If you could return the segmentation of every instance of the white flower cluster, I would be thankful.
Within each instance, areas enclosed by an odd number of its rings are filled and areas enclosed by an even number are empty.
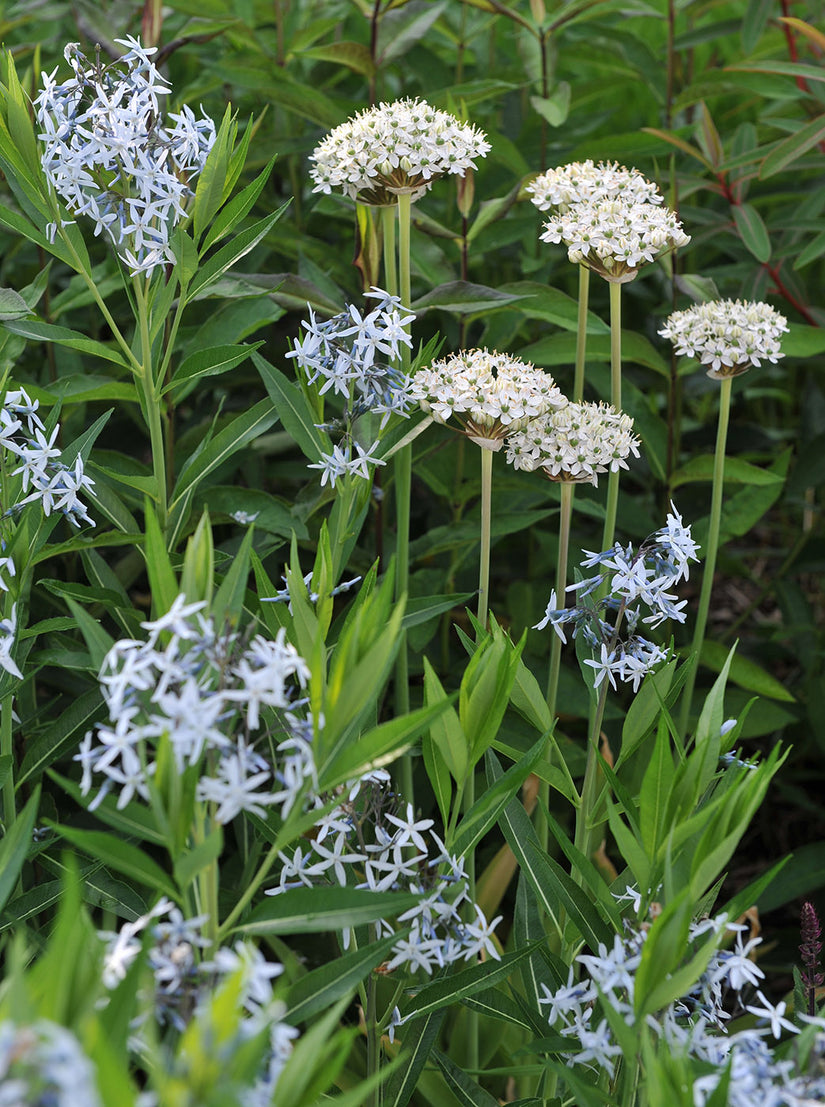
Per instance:
[[[527,187],[532,203],[541,211],[556,208],[563,211],[573,204],[585,202],[593,203],[605,200],[622,200],[658,204],[663,203],[663,198],[656,185],[649,181],[639,170],[622,166],[617,163],[594,162],[589,159],[583,162],[575,162],[548,170],[534,179]]]
[[[175,260],[169,242],[172,229],[185,214],[186,201],[192,194],[190,182],[201,171],[215,138],[214,122],[205,115],[199,120],[186,105],[162,123],[161,98],[170,92],[166,81],[149,58],[156,48],[144,48],[132,37],[115,40],[129,49],[118,62],[103,64],[99,57],[90,62],[73,42],[63,52],[75,76],[59,85],[55,81],[57,70],[42,76],[43,87],[34,103],[45,149],[41,161],[47,178],[73,215],[88,215],[95,221],[95,234],[106,231],[131,273],[146,273]],[[53,224],[48,231],[53,238],[57,228]]]
[[[499,451],[506,436],[525,427],[530,421],[551,410],[563,407],[567,402],[550,374],[510,355],[484,349],[462,351],[414,373],[410,393],[434,420],[443,424],[454,415],[468,437],[484,449]]]
[[[399,299],[378,288],[374,288],[365,295],[379,301],[372,311],[363,314],[354,306],[326,321],[319,322],[308,304],[310,319],[302,323],[307,333],[286,356],[295,358],[311,385],[321,380],[320,396],[330,391],[345,398],[345,407],[342,417],[321,425],[329,434],[344,433],[331,454],[321,454],[321,461],[308,466],[322,471],[322,486],[328,482],[334,487],[337,478],[351,473],[366,479],[370,476],[369,465],[384,465],[384,461],[373,456],[379,441],[365,449],[353,437],[354,423],[367,412],[381,414],[381,430],[393,413],[406,417],[412,402],[409,378],[391,363],[399,359],[402,346],[411,347],[410,327],[414,314],[403,307]]]
[[[61,462],[61,450],[55,445],[60,429],[56,424],[49,436],[37,413],[38,402],[32,401],[23,389],[6,392],[0,412],[0,446],[18,458],[21,464],[12,471],[12,476],[21,475],[23,492],[32,492],[4,511],[5,517],[15,513],[28,503],[38,501],[46,517],[55,511],[64,514],[73,525],[79,527],[81,522],[95,525],[77,494],[94,486],[94,481],[84,474],[83,460],[79,455],[71,468]]]
[[[642,265],[652,262],[672,249],[686,245],[690,240],[675,214],[670,210],[656,203],[619,199],[609,199],[592,202],[573,203],[566,210],[550,216],[540,240],[552,243],[563,243],[567,248],[570,262],[583,264],[611,282],[625,283],[633,279]]]
[[[583,662],[595,670],[594,687],[598,687],[606,677],[613,688],[617,688],[616,678],[631,683],[636,692],[645,675],[657,664],[667,658],[668,652],[637,633],[638,622],[654,627],[669,619],[684,622],[686,601],[679,601],[668,589],[689,576],[689,562],[696,559],[698,547],[673,504],[666,525],[649,538],[636,550],[630,545],[624,548],[619,544],[601,553],[583,551],[588,555],[581,564],[583,568],[601,567],[601,572],[568,587],[567,591],[578,593],[579,604],[559,609],[555,589],[551,593],[544,617],[534,628],[541,630],[549,624],[566,644],[564,625],[571,624],[574,639],[580,633],[599,657]],[[601,590],[605,584],[608,595],[595,602],[581,602]],[[608,611],[616,617],[615,626],[602,618]],[[648,615],[642,616],[642,605],[650,610]]]
[[[427,974],[458,961],[472,961],[482,954],[500,959],[491,937],[500,918],[488,923],[479,906],[472,905],[476,918],[471,922],[462,921],[461,907],[470,903],[468,881],[461,859],[451,856],[433,829],[433,819],[416,819],[411,803],[404,814],[394,814],[388,774],[381,770],[350,786],[343,802],[316,823],[314,834],[289,854],[279,854],[282,864],[278,885],[266,893],[272,895],[286,893],[289,889],[324,882],[381,892],[403,890],[421,896],[419,903],[396,919],[401,928],[409,928],[409,934],[394,945],[383,971],[423,969]],[[377,939],[397,932],[394,924],[384,918],[375,924]],[[350,932],[344,932],[344,946],[349,944]]]
[[[490,147],[483,132],[448,113],[434,108],[424,100],[408,98],[366,109],[331,131],[315,149],[310,159],[315,163],[310,172],[315,184],[314,191],[328,193],[340,187],[351,199],[374,205],[393,205],[400,193],[409,193],[414,201],[428,190],[433,180],[448,173],[463,176],[468,168],[475,169],[475,159],[486,155]]]
[[[793,1075],[794,1064],[775,1059],[765,1037],[771,1035],[778,1040],[784,1030],[796,1035],[802,1028],[785,1017],[786,1003],[771,1004],[761,991],[755,992],[761,1006],[747,1003],[748,994],[765,975],[751,956],[761,937],[744,938],[745,925],[728,923],[725,915],[691,924],[688,941],[692,943],[713,932],[721,943],[729,931],[736,934],[734,950],[716,949],[704,973],[687,993],[647,1021],[667,1050],[711,1065],[716,1070],[697,1078],[692,1086],[694,1107],[703,1107],[721,1080],[723,1071],[730,1065],[731,1073],[727,1103],[732,1107],[800,1107],[822,1101],[825,1091],[823,1074]],[[548,1009],[548,1024],[572,1042],[567,1064],[595,1066],[612,1078],[622,1050],[612,1034],[607,1017],[600,1017],[607,1005],[631,1026],[634,1021],[635,976],[650,927],[628,927],[625,936],[616,935],[612,949],[600,944],[596,955],[586,954],[575,958],[585,971],[577,982],[573,965],[566,984],[552,992],[543,984],[544,998],[538,1002]],[[753,1015],[767,1026],[730,1033],[726,1030],[733,1013]],[[825,1019],[804,1019],[825,1027]]]
[[[570,403],[558,410],[549,412],[533,420],[520,430],[508,435],[506,440],[507,460],[514,468],[531,472],[540,469],[552,481],[598,484],[598,474],[628,468],[626,459],[631,453],[638,459],[640,440],[632,433],[633,419],[605,403]]]
[[[112,789],[120,789],[117,807],[122,808],[136,796],[149,801],[159,744],[168,742],[177,772],[182,774],[191,766],[198,766],[197,799],[215,804],[214,821],[225,825],[243,810],[265,819],[268,808],[278,805],[284,819],[314,778],[315,768],[311,745],[302,734],[301,721],[291,714],[293,688],[304,685],[309,676],[307,665],[280,631],[275,642],[258,635],[247,644],[233,631],[219,630],[211,619],[199,614],[204,603],[187,604],[180,595],[164,617],[141,625],[150,633],[146,641],[120,640],[105,657],[99,678],[110,721],[87,733],[75,758],[82,766],[81,794],[89,795],[98,776],[104,780],[89,809],[95,808]],[[269,708],[281,712],[280,727],[287,735],[275,745],[278,762],[273,766],[255,750],[249,735],[265,726]],[[262,791],[269,781],[276,789],[272,792]]]
[[[0,1024],[0,1103],[5,1107],[100,1107],[101,1101],[97,1086],[94,1066],[71,1031],[46,1019],[41,1019],[29,1025],[18,1025],[8,1019]]]
[[[706,302],[671,314],[659,334],[671,340],[678,354],[696,358],[707,367],[707,375],[715,380],[739,375],[752,366],[760,366],[763,359],[775,364],[784,355],[780,348],[780,335],[788,330],[787,319],[766,303],[728,300]]]
[[[158,1025],[170,1025],[182,1033],[192,1019],[203,1013],[221,981],[237,973],[241,973],[241,993],[238,1000],[242,1013],[238,1032],[241,1040],[250,1040],[265,1030],[269,1033],[269,1048],[263,1071],[255,1086],[248,1090],[248,1104],[269,1104],[280,1074],[291,1053],[293,1040],[299,1031],[284,1021],[285,1004],[275,999],[271,981],[283,973],[283,966],[266,960],[258,949],[248,942],[239,941],[233,946],[211,950],[211,941],[202,934],[207,915],[185,920],[179,909],[164,897],[147,914],[122,926],[118,932],[99,932],[106,945],[103,966],[103,979],[106,989],[113,989],[124,977],[143,948],[145,931],[149,926],[151,939],[147,949],[147,960],[155,981],[151,1005]],[[208,950],[211,960],[203,959]]]

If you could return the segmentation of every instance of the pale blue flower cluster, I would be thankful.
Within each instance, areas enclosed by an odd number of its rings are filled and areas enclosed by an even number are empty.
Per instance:
[[[574,639],[580,633],[599,657],[584,662],[595,671],[594,687],[598,687],[605,678],[616,688],[616,678],[631,684],[636,692],[645,674],[668,656],[666,651],[637,632],[640,623],[654,628],[667,619],[684,622],[686,601],[679,601],[669,589],[689,577],[689,562],[697,559],[698,546],[672,504],[666,525],[646,540],[638,549],[620,544],[600,553],[585,552],[582,568],[600,567],[600,572],[568,587],[567,591],[576,593],[578,602],[573,606],[559,607],[555,589],[551,593],[544,617],[534,628],[541,630],[550,624],[563,642],[567,641],[563,627],[571,625]],[[603,618],[607,613],[613,617],[612,623]]]
[[[825,1075],[796,1073],[794,1063],[774,1057],[768,1038],[778,1039],[786,1032],[797,1036],[803,1028],[786,1017],[786,1003],[772,1004],[758,987],[765,975],[753,956],[762,939],[758,936],[745,937],[747,926],[728,922],[725,914],[690,924],[688,947],[710,933],[721,944],[735,934],[733,949],[716,948],[699,980],[682,996],[665,1009],[647,1017],[646,1022],[667,1051],[703,1062],[713,1070],[693,1081],[694,1107],[703,1107],[716,1088],[727,1065],[731,1067],[728,1107],[797,1107],[821,1101],[825,1091]],[[602,1070],[612,1080],[622,1049],[615,1039],[605,1012],[607,1007],[631,1027],[634,1023],[635,981],[650,927],[628,925],[624,935],[616,935],[611,949],[600,943],[596,954],[583,954],[575,959],[583,972],[571,966],[567,983],[552,991],[542,984],[544,995],[538,1002],[547,1009],[547,1023],[572,1044],[564,1056],[569,1066],[582,1065]],[[741,1015],[756,1017],[757,1026],[729,1033],[730,1021]],[[801,1020],[825,1029],[825,1020],[801,1016]],[[813,1044],[818,1057],[825,1055],[825,1040]],[[755,990],[758,1005],[748,1001]]]
[[[180,595],[164,617],[141,625],[148,631],[148,639],[117,641],[104,659],[99,678],[110,721],[87,733],[75,758],[83,767],[81,794],[88,795],[98,780],[103,782],[89,809],[96,808],[108,793],[119,790],[119,809],[136,797],[149,801],[159,745],[168,741],[178,773],[196,764],[201,768],[196,797],[214,805],[214,821],[225,824],[244,810],[265,819],[268,808],[277,806],[284,819],[315,778],[315,764],[310,744],[298,730],[293,693],[310,677],[307,666],[281,630],[275,642],[258,635],[247,643],[237,632],[217,628],[213,620],[201,614],[204,603],[188,604]],[[270,724],[276,724],[284,736],[275,746],[276,764],[272,764],[254,748],[254,733],[268,733]],[[271,712],[279,712],[277,723]]]
[[[473,961],[480,955],[500,958],[491,936],[500,919],[488,923],[482,910],[470,901],[468,879],[461,859],[451,855],[433,829],[433,819],[417,817],[409,802],[404,813],[396,812],[396,798],[390,790],[388,773],[380,769],[344,789],[341,803],[317,822],[311,836],[290,853],[279,854],[282,865],[278,885],[267,892],[271,895],[286,893],[289,889],[327,883],[381,892],[405,890],[421,897],[419,903],[397,918],[398,927],[385,918],[375,924],[376,938],[395,934],[399,928],[410,930],[394,944],[384,970],[390,972],[403,968],[413,972],[421,968],[427,974],[459,961]],[[351,931],[342,935],[345,948],[350,944]],[[475,914],[470,922],[461,916]]]
[[[412,347],[409,328],[415,316],[401,305],[400,300],[377,288],[365,295],[379,301],[372,311],[363,314],[354,306],[326,321],[319,321],[309,305],[310,320],[302,323],[306,333],[286,356],[295,358],[312,385],[320,381],[319,396],[331,392],[344,398],[343,415],[321,425],[321,429],[341,437],[330,454],[322,454],[320,461],[308,467],[321,470],[321,483],[333,485],[341,477],[350,473],[369,480],[372,466],[386,464],[375,454],[379,440],[366,447],[356,440],[354,430],[356,420],[368,413],[381,414],[381,430],[392,414],[407,416],[412,403],[409,378],[396,367],[403,346]]]
[[[44,514],[48,516],[53,512],[61,512],[77,528],[81,522],[95,525],[78,496],[82,492],[93,487],[94,481],[84,473],[83,459],[78,456],[71,468],[61,461],[61,450],[55,445],[60,429],[56,424],[49,435],[37,412],[38,404],[22,389],[6,392],[0,412],[0,446],[18,459],[20,463],[12,472],[12,476],[21,476],[23,492],[29,494],[5,510],[4,516],[12,515],[31,502],[39,502]]]
[[[182,1033],[192,1019],[203,1014],[220,982],[240,974],[241,987],[238,1002],[241,1013],[237,1036],[243,1042],[267,1031],[269,1048],[257,1083],[246,1092],[245,1105],[270,1104],[279,1077],[292,1051],[292,1043],[299,1031],[284,1020],[285,1008],[283,1002],[275,999],[271,982],[283,973],[282,964],[267,961],[259,950],[249,942],[238,941],[231,947],[211,948],[213,943],[202,933],[209,916],[203,915],[188,920],[168,899],[163,898],[145,915],[125,924],[116,932],[100,932],[106,946],[103,963],[103,985],[111,991],[124,978],[145,945],[148,965],[155,981],[149,1007],[159,1025],[169,1025]],[[148,1011],[132,1025],[132,1045],[137,1052],[142,1048],[140,1032]]]
[[[188,106],[162,120],[161,98],[169,94],[168,83],[150,59],[156,48],[143,48],[136,38],[115,40],[128,49],[118,61],[108,64],[85,58],[76,42],[66,46],[64,55],[75,75],[61,84],[55,83],[56,70],[42,78],[43,87],[34,102],[44,150],[41,163],[49,181],[72,215],[88,215],[95,222],[95,234],[106,231],[131,273],[146,273],[175,260],[169,235],[185,213],[186,202],[193,193],[189,183],[202,169],[215,138],[214,122],[205,115],[198,120]],[[58,227],[52,223],[46,233],[53,240]]]
[[[100,1107],[101,1100],[97,1086],[94,1067],[71,1031],[46,1019],[40,1019],[28,1025],[19,1025],[9,1020],[0,1023],[0,1101],[4,1107]]]

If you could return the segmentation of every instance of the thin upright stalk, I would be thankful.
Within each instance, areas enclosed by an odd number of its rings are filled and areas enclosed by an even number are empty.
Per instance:
[[[383,263],[385,278],[385,290],[392,296],[398,295],[398,270],[396,252],[396,207],[385,206],[380,209],[380,216],[383,232]]]
[[[573,401],[580,404],[583,399],[584,379],[586,356],[587,317],[589,306],[589,295],[590,269],[584,265],[579,265],[579,284],[576,349],[574,378]]]
[[[2,788],[3,822],[4,832],[7,836],[16,818],[14,771],[13,740],[12,726],[13,694],[8,693],[0,702],[0,758],[7,758],[8,770]]]
[[[610,297],[611,367],[611,404],[617,412],[621,410],[621,284],[609,281]],[[610,548],[614,541],[619,489],[619,470],[609,472],[605,520],[601,550]]]
[[[160,403],[155,381],[152,361],[148,306],[146,292],[146,278],[138,274],[133,277],[133,286],[135,293],[141,342],[141,358],[140,381],[143,392],[146,419],[149,427],[153,469],[157,490],[158,519],[162,532],[166,530],[168,494],[166,472],[166,456],[160,409]]]
[[[555,581],[556,604],[560,607],[564,606],[564,598],[566,586],[567,568],[572,507],[575,484],[571,481],[561,481],[560,486],[560,495],[561,499],[559,531],[559,545]],[[550,666],[548,674],[547,701],[551,718],[555,716],[562,641],[555,631],[552,636]]]
[[[394,459],[396,522],[396,570],[395,591],[396,601],[407,593],[409,585],[409,556],[412,447],[410,443],[399,450]],[[399,295],[403,306],[409,309],[411,301],[410,248],[411,214],[411,198],[409,194],[400,194],[398,198],[398,263]],[[395,707],[398,716],[409,713],[409,677],[406,633],[402,634],[395,670]],[[408,753],[401,760],[401,783],[402,793],[407,801],[414,804],[412,761]],[[410,365],[410,350],[402,344],[402,371],[407,372]]]
[[[705,636],[719,542],[724,479],[725,453],[731,401],[732,377],[727,377],[721,381],[720,401],[714,462],[712,494],[708,538],[698,612],[695,625],[691,656],[688,662],[688,676],[682,696],[680,720],[680,731],[684,735],[687,729],[698,666],[699,656]]]
[[[491,535],[491,503],[493,451],[481,448],[481,517],[479,579],[479,591],[477,615],[479,626],[477,641],[482,637],[486,629],[489,601],[490,557]]]
[[[575,484],[570,481],[561,481],[560,486],[560,500],[559,545],[555,581],[556,604],[560,607],[564,605],[571,519]],[[560,671],[562,641],[554,630],[551,637],[551,647],[547,689],[547,701],[551,720],[555,721],[558,686]],[[549,808],[550,788],[548,781],[540,780],[535,817],[536,830],[540,843],[546,852],[549,845],[549,830],[544,813],[545,807]]]

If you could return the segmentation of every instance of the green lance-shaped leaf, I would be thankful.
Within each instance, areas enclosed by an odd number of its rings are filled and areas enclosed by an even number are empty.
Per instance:
[[[761,263],[765,263],[771,258],[771,244],[767,229],[759,213],[752,205],[743,203],[733,206],[733,217],[736,228],[744,244],[750,253]]]
[[[207,260],[202,262],[188,289],[186,300],[190,300],[203,293],[224,273],[262,241],[285,211],[287,204],[283,204],[278,210],[256,222],[246,230],[232,237],[230,241],[218,250]]]
[[[241,933],[262,935],[269,934],[312,933],[352,928],[376,921],[381,918],[391,918],[417,905],[421,897],[411,893],[387,892],[376,893],[370,890],[344,887],[319,887],[292,889],[267,899],[258,905],[244,922],[235,929]]]
[[[391,1076],[383,1090],[383,1107],[406,1107],[415,1092],[419,1079],[431,1053],[447,1009],[442,1009],[413,1020],[402,1027],[398,1037],[401,1043],[401,1064],[398,1070]]]
[[[293,1024],[309,1019],[320,1011],[324,1011],[340,998],[348,994],[378,966],[385,960],[398,938],[397,934],[390,934],[362,948],[345,953],[329,963],[312,970],[292,984],[285,998],[287,1009],[284,1020]]]
[[[0,912],[7,903],[16,885],[32,841],[32,833],[39,806],[40,788],[38,783],[26,804],[0,842]]]
[[[187,393],[191,390],[190,386],[202,377],[219,375],[228,371],[243,362],[256,349],[264,343],[260,342],[253,345],[224,345],[196,351],[186,357],[162,391],[164,393],[177,388],[181,394]]]
[[[252,353],[252,360],[259,372],[269,395],[276,407],[280,421],[304,454],[310,461],[317,462],[322,453],[329,453],[331,449],[330,441],[315,425],[317,419],[299,387],[257,353]]]
[[[142,885],[178,901],[178,892],[172,880],[154,860],[136,846],[104,832],[84,830],[55,823],[50,823],[61,836],[108,867],[119,872]]]
[[[480,1086],[446,1055],[435,1049],[433,1055],[445,1078],[447,1085],[459,1103],[466,1107],[497,1107],[499,1101]]]
[[[413,998],[405,1004],[404,1013],[412,1016],[421,1017],[457,1003],[463,999],[502,983],[511,976],[516,966],[530,956],[544,941],[540,941],[503,956],[500,960],[489,960],[432,981],[418,990]]]

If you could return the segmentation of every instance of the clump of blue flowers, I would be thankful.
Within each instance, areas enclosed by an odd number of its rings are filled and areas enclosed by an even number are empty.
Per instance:
[[[689,576],[689,562],[697,560],[698,547],[673,504],[665,526],[645,540],[637,549],[617,543],[607,550],[596,553],[587,550],[581,565],[586,570],[598,566],[600,571],[565,589],[576,594],[576,605],[559,607],[555,589],[551,594],[544,617],[534,628],[541,630],[550,624],[563,642],[567,641],[563,627],[570,625],[574,639],[580,634],[599,656],[584,662],[595,671],[594,687],[598,687],[605,678],[616,688],[616,679],[631,683],[635,692],[645,675],[668,656],[668,652],[639,633],[639,624],[655,627],[668,619],[684,622],[686,600],[679,601],[671,589]]]

